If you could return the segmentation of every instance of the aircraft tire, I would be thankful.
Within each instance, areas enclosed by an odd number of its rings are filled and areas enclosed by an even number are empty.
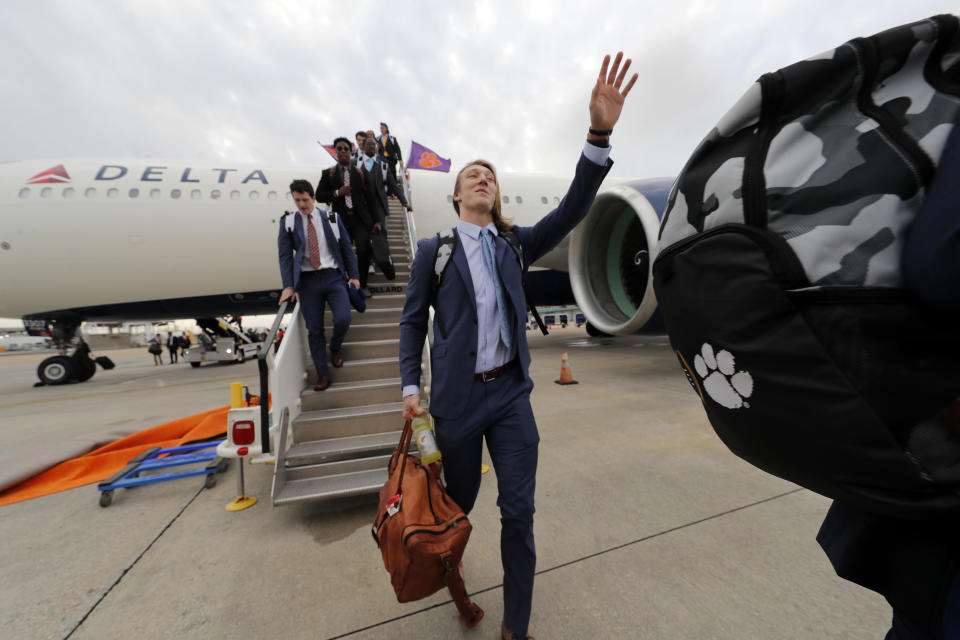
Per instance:
[[[41,362],[37,369],[37,373],[42,382],[48,385],[60,385],[68,382],[75,376],[75,370],[70,357],[59,355],[47,358]]]
[[[200,362],[190,362],[191,367],[195,368],[199,368],[201,364]]]
[[[75,373],[75,378],[79,383],[91,379],[96,372],[96,364],[93,360],[85,359],[78,360],[73,360],[73,362]]]

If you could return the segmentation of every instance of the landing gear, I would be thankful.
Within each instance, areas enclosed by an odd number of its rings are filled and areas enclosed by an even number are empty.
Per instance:
[[[594,337],[610,337],[610,334],[604,332],[600,330],[593,325],[589,321],[586,324],[586,331],[589,336]]]
[[[44,384],[51,385],[60,385],[69,382],[75,375],[73,360],[69,357],[61,355],[50,357],[42,361],[38,367],[37,373],[39,378]]]

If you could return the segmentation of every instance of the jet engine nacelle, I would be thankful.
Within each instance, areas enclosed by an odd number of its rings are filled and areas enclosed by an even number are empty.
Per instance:
[[[571,234],[568,252],[568,266],[571,286],[578,305],[592,325],[604,333],[620,335],[646,331],[662,331],[652,281],[652,265],[655,258],[661,218],[665,209],[673,179],[657,178],[620,184],[603,190],[597,197],[586,217]]]

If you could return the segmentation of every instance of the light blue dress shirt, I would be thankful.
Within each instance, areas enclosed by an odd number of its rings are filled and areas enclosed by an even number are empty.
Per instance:
[[[480,241],[480,232],[482,227],[460,220],[456,227],[460,237],[460,247],[464,252],[469,266],[477,304],[478,334],[477,355],[475,373],[486,371],[510,362],[516,355],[516,344],[509,350],[500,339],[500,328],[495,288],[483,257]],[[583,150],[584,155],[590,162],[603,166],[606,162],[612,147],[599,147],[586,143]],[[406,385],[402,391],[403,397],[419,393],[419,385]],[[491,231],[495,239],[495,243],[506,242],[499,238],[495,225],[491,222],[485,228]],[[518,322],[516,318],[511,318],[512,323]]]

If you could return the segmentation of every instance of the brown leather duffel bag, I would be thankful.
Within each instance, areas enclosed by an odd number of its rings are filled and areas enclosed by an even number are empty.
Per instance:
[[[468,628],[475,626],[483,617],[483,610],[469,600],[459,567],[464,550],[472,528],[465,514],[445,492],[440,477],[440,462],[422,467],[419,458],[408,456],[412,435],[411,420],[406,420],[398,446],[388,465],[389,478],[380,491],[380,502],[372,532],[381,552],[399,602],[408,602],[424,598],[447,586],[460,614],[460,618]]]

